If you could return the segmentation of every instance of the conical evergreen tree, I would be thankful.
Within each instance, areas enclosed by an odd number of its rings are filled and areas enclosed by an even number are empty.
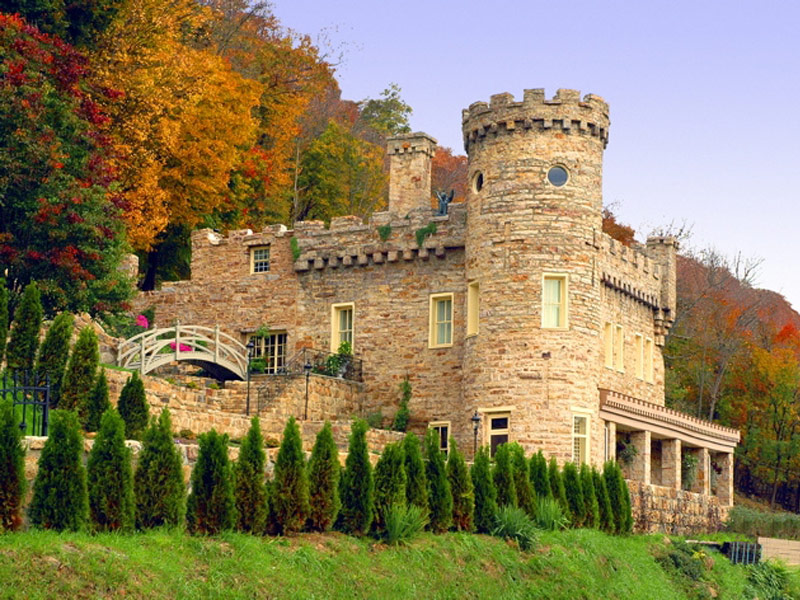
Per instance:
[[[613,533],[615,530],[615,524],[613,512],[604,478],[603,476],[596,468],[592,467],[592,477],[599,508],[599,528],[608,533]]]
[[[516,489],[514,483],[514,477],[511,453],[511,449],[509,444],[502,444],[496,448],[494,459],[496,463],[493,472],[494,485],[497,492],[497,503],[499,507],[517,505],[517,498]]]
[[[12,400],[0,398],[0,532],[17,530],[22,525],[22,504],[25,492],[26,484],[24,469],[24,458],[25,452],[21,444],[21,434],[14,411]]]
[[[95,528],[100,531],[128,531],[133,528],[135,516],[135,504],[133,492],[133,478],[131,462],[131,451],[125,446],[124,423],[116,410],[110,408],[102,415],[100,429],[88,458],[87,466],[90,518]]]
[[[79,415],[81,422],[85,427],[88,410],[88,400],[95,381],[97,369],[99,362],[99,353],[97,335],[91,326],[86,326],[80,332],[69,359],[63,378],[59,404],[60,408],[67,410],[75,410]]]
[[[368,532],[374,515],[374,483],[372,469],[369,459],[366,437],[368,426],[365,421],[356,419],[352,424],[347,457],[345,464],[345,468],[340,480],[340,496],[342,504],[338,522],[339,526],[344,532],[356,535],[362,535]]]
[[[516,442],[510,445],[514,483],[517,501],[517,506],[522,509],[530,516],[535,515],[535,497],[529,476],[529,465],[524,453],[524,449]]]
[[[571,522],[571,516],[569,504],[566,498],[566,494],[563,479],[555,457],[551,457],[548,467],[548,478],[553,498],[558,502],[562,509],[566,518]]]
[[[471,532],[474,528],[475,495],[471,477],[463,456],[458,450],[455,439],[451,437],[450,442],[450,450],[447,462],[447,470],[453,501],[453,525],[456,530]]]
[[[480,533],[489,533],[494,530],[497,511],[496,492],[491,471],[489,449],[484,446],[479,449],[475,456],[474,463],[471,469],[471,478],[473,483],[475,499],[475,510],[474,517],[475,529]]]
[[[233,466],[235,485],[234,493],[238,518],[237,527],[239,531],[255,533],[260,535],[265,533],[268,509],[264,470],[266,459],[263,440],[260,428],[260,420],[254,416],[251,421],[251,426],[241,445],[238,460]]]
[[[404,462],[406,477],[406,496],[408,505],[413,505],[422,509],[427,512],[428,508],[428,500],[427,481],[425,475],[425,468],[420,446],[419,438],[414,433],[407,433],[403,440],[404,458]]]
[[[604,467],[603,476],[605,482],[614,519],[614,532],[622,534],[629,533],[632,528],[631,503],[628,488],[619,465],[614,461],[607,461]]]
[[[231,468],[228,458],[228,436],[219,434],[213,429],[198,437],[199,447],[198,457],[191,476],[192,490],[188,498],[186,516],[188,530],[192,533],[213,534],[232,529],[236,522],[236,515]]]
[[[32,282],[26,286],[19,304],[16,309],[13,325],[6,352],[8,368],[13,371],[27,371],[32,372],[34,367],[37,349],[39,345],[39,333],[42,325],[43,315],[40,292],[36,283]]]
[[[447,531],[452,523],[453,500],[446,471],[446,467],[443,454],[440,449],[440,442],[437,431],[429,428],[425,440],[426,459],[425,470],[428,486],[429,525],[431,530],[438,533]]]
[[[584,517],[583,524],[585,527],[600,528],[599,506],[594,484],[591,468],[586,463],[582,463],[580,470],[580,475],[581,485],[584,497]]]
[[[164,408],[158,418],[153,420],[143,437],[143,444],[134,478],[134,487],[136,503],[136,523],[138,528],[145,529],[166,525],[175,526],[183,524],[186,508],[186,490],[183,477],[182,458],[173,441],[171,420],[168,409]]]
[[[9,309],[8,305],[9,295],[7,285],[5,278],[0,277],[0,364],[2,364],[5,353],[8,336],[9,322]]]
[[[341,507],[339,492],[340,466],[337,447],[334,440],[330,423],[326,422],[323,428],[317,435],[309,463],[309,491],[310,509],[309,524],[311,529],[318,531],[329,531],[335,523]]]
[[[376,466],[374,475],[375,479],[375,500],[374,504],[375,514],[373,526],[377,533],[384,531],[387,514],[393,506],[406,506],[406,479],[404,465],[404,454],[401,442],[386,445]]]
[[[274,471],[274,495],[271,499],[280,529],[284,533],[290,534],[300,531],[304,526],[310,511],[308,474],[305,462],[300,431],[294,417],[290,417],[285,428]]]
[[[50,386],[50,404],[54,407],[58,406],[62,382],[68,359],[70,342],[73,330],[74,317],[71,313],[62,312],[53,320],[39,349],[36,368],[37,378],[42,383],[49,380]],[[96,431],[96,427],[90,431]],[[99,425],[99,414],[97,427]]]
[[[79,530],[87,524],[89,512],[86,471],[83,465],[83,442],[80,425],[77,415],[73,411],[55,410],[50,413],[49,435],[38,461],[38,473],[34,484],[33,497],[29,510],[29,517],[33,526],[55,530]]]
[[[579,472],[575,464],[571,462],[566,462],[563,468],[563,480],[566,497],[570,511],[572,525],[577,528],[582,526],[585,508],[584,494],[582,490]]]
[[[530,480],[535,493],[539,497],[548,497],[552,498],[552,489],[551,491],[548,475],[547,462],[541,450],[540,450],[530,458]]]
[[[148,406],[143,382],[136,371],[130,378],[129,378],[121,391],[118,403],[118,410],[126,425],[126,439],[140,439],[148,422]]]
[[[108,384],[104,369],[101,368],[95,382],[88,399],[85,430],[89,432],[99,431],[102,416],[110,407]]]

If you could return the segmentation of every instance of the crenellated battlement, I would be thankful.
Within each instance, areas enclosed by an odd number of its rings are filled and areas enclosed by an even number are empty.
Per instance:
[[[488,136],[529,130],[562,132],[597,137],[606,146],[608,142],[609,120],[609,106],[599,95],[586,94],[582,99],[579,90],[559,89],[553,98],[546,100],[544,89],[525,89],[522,102],[516,102],[513,95],[509,93],[492,94],[489,104],[482,101],[471,104],[469,108],[462,111],[462,129],[464,137],[465,150],[469,153],[470,145]]]

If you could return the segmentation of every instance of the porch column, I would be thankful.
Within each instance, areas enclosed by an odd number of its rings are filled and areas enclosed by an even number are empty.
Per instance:
[[[718,466],[722,468],[722,473],[718,476],[717,485],[717,494],[721,506],[733,506],[733,493],[734,457],[733,453],[721,453],[716,455],[716,462]]]
[[[616,423],[608,421],[606,423],[607,438],[606,441],[606,449],[607,455],[604,460],[616,460]]]
[[[693,448],[689,451],[698,459],[696,476],[690,491],[701,494],[710,495],[710,454],[707,448]]]
[[[677,439],[667,440],[662,440],[661,481],[663,486],[676,490],[681,489],[682,480],[681,465],[681,441]]]
[[[630,439],[637,451],[636,455],[630,468],[631,479],[647,485],[651,484],[651,433],[648,431],[639,431],[630,433]]]

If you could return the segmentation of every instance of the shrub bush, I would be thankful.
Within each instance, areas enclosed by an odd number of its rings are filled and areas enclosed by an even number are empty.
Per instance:
[[[85,431],[92,432],[98,431],[100,427],[102,415],[111,407],[109,396],[108,385],[105,370],[101,368],[88,398]]]
[[[21,438],[22,434],[19,428],[11,399],[4,399],[0,395],[0,532],[18,530],[22,523],[22,502],[24,497],[26,485],[24,466],[24,450],[21,444]]]
[[[95,381],[99,360],[98,340],[95,332],[90,326],[86,326],[80,332],[68,361],[61,386],[60,408],[74,410],[78,413],[81,423],[85,426],[87,414],[88,399]]]
[[[559,503],[567,519],[571,522],[571,517],[569,504],[566,498],[566,493],[562,475],[559,469],[555,457],[551,457],[548,466],[548,480],[550,485],[552,497]]]
[[[592,469],[592,480],[594,484],[594,488],[598,503],[599,513],[599,528],[608,533],[613,533],[616,527],[613,512],[604,478],[600,472],[593,466]]]
[[[428,499],[427,482],[425,474],[425,468],[421,452],[419,438],[412,433],[408,433],[403,440],[404,458],[404,464],[406,476],[406,494],[407,504],[419,507],[427,517],[428,506]]]
[[[133,528],[135,520],[135,507],[131,461],[131,451],[125,446],[124,423],[115,409],[109,408],[102,416],[99,431],[88,458],[87,467],[90,518],[96,530],[103,531],[129,531]]]
[[[502,444],[496,448],[494,459],[495,465],[493,472],[493,478],[495,487],[497,494],[497,503],[499,507],[508,506],[516,506],[517,502],[517,498],[514,480],[513,465],[511,459],[511,449],[509,444]]]
[[[448,530],[452,523],[453,500],[447,475],[444,456],[440,449],[439,433],[434,429],[429,429],[425,439],[425,470],[428,487],[429,528],[437,534]]]
[[[475,508],[474,519],[475,529],[480,533],[489,533],[495,528],[495,519],[497,512],[496,491],[491,473],[489,451],[488,447],[483,446],[477,451],[471,471],[471,477],[473,484],[475,499]]]
[[[164,408],[157,420],[153,419],[143,438],[143,444],[134,476],[134,487],[136,506],[136,521],[137,527],[144,529],[167,525],[176,526],[183,523],[186,510],[186,492],[184,482],[181,456],[173,441],[171,430],[171,422],[169,410]]]
[[[14,321],[6,351],[8,369],[14,371],[33,371],[37,349],[39,345],[39,333],[42,325],[43,313],[40,291],[36,283],[32,282],[25,287],[14,317]]]
[[[588,464],[582,463],[580,470],[580,480],[584,498],[584,513],[583,524],[585,527],[600,528],[599,506],[592,475],[592,470]]]
[[[536,454],[532,455],[530,461],[530,479],[533,490],[537,497],[553,497],[548,477],[547,462],[540,449]]]
[[[412,395],[412,388],[407,376],[400,385],[401,397],[400,404],[393,421],[392,428],[395,431],[405,432],[407,429],[408,423],[410,419],[410,411],[408,405]]]
[[[769,561],[747,566],[747,576],[748,584],[742,597],[749,598],[758,598],[762,600],[788,600],[800,597],[800,590],[797,585],[792,583],[788,569],[784,565]]]
[[[341,505],[338,488],[341,470],[338,455],[338,449],[333,438],[331,424],[327,421],[323,428],[317,435],[309,463],[309,491],[310,509],[309,524],[311,529],[319,531],[329,531],[336,521]]]
[[[132,376],[129,378],[121,391],[118,403],[118,410],[126,425],[126,439],[140,439],[148,423],[148,408],[143,381],[135,371]]]
[[[192,472],[191,481],[192,490],[188,498],[186,516],[188,530],[192,533],[205,534],[216,534],[233,528],[236,522],[235,505],[231,469],[227,451],[228,436],[220,434],[213,430],[198,436],[199,448],[197,460]]]
[[[308,476],[299,428],[294,417],[290,417],[284,429],[283,438],[278,454],[274,471],[274,494],[271,499],[277,519],[277,523],[281,532],[290,534],[300,531],[304,526],[310,512]]]
[[[34,485],[33,496],[29,510],[29,518],[34,526],[47,529],[76,531],[83,528],[87,523],[89,511],[86,472],[82,462],[83,454],[83,440],[77,415],[73,411],[53,410],[50,415],[49,435],[43,449],[38,462],[38,472]]]
[[[536,525],[529,515],[522,508],[511,506],[504,506],[499,509],[496,518],[496,523],[492,533],[495,536],[516,541],[522,550],[529,550],[538,542],[538,533]]]
[[[399,504],[391,507],[386,514],[385,539],[388,544],[393,545],[406,544],[422,532],[428,523],[427,511],[418,506],[409,504]]]
[[[456,530],[470,532],[474,530],[474,521],[475,499],[472,481],[463,456],[458,450],[455,439],[451,438],[449,443],[450,451],[447,462],[447,472],[453,500],[453,525]]]
[[[2,363],[6,348],[6,342],[8,337],[9,323],[9,310],[8,306],[9,294],[6,279],[0,276],[0,364]]]
[[[614,520],[614,532],[622,534],[629,533],[632,529],[632,519],[630,498],[627,484],[624,479],[621,469],[616,461],[609,461],[605,463],[603,475],[608,493],[610,504],[612,508]]]
[[[268,510],[264,468],[266,459],[260,427],[260,422],[257,417],[253,417],[247,434],[241,445],[237,462],[233,466],[234,479],[235,483],[234,493],[237,516],[237,527],[238,531],[254,533],[260,535],[265,533]]]
[[[369,460],[366,434],[368,427],[366,421],[356,419],[352,425],[345,468],[340,480],[340,496],[342,504],[338,522],[340,527],[344,532],[356,535],[362,535],[368,532],[374,515],[374,482],[371,464]]]
[[[50,403],[52,407],[57,407],[60,399],[60,392],[68,358],[74,319],[73,315],[63,311],[53,320],[39,349],[36,366],[37,377],[42,384],[49,379],[50,385]],[[99,427],[99,414],[97,427]]]
[[[539,528],[544,530],[553,531],[564,529],[570,522],[565,515],[561,506],[554,498],[547,496],[538,496],[534,516],[534,521]]]
[[[571,518],[571,522],[574,527],[581,527],[583,524],[583,519],[585,508],[585,503],[579,473],[575,464],[571,462],[566,462],[563,468],[563,479],[565,492]]]
[[[386,516],[393,506],[406,504],[406,479],[404,467],[404,457],[401,443],[393,443],[386,446],[375,468],[375,486],[374,507],[375,511],[373,525],[376,532],[382,532],[386,523]]]
[[[530,481],[529,464],[525,457],[524,450],[517,442],[510,445],[512,462],[512,469],[517,502],[517,506],[525,511],[530,516],[534,515],[535,503],[535,496],[532,485]]]
[[[789,539],[800,539],[800,515],[791,513],[770,513],[747,508],[737,504],[729,510],[726,525],[728,531],[739,533],[754,537],[762,536]]]

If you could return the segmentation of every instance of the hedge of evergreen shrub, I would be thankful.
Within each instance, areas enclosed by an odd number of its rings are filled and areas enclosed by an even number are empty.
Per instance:
[[[369,530],[374,514],[374,483],[372,469],[369,459],[366,437],[368,426],[365,421],[357,419],[352,424],[347,457],[344,471],[340,479],[340,496],[342,504],[338,521],[338,525],[342,531],[355,535],[365,535]]]
[[[427,517],[428,505],[428,499],[427,482],[425,474],[425,468],[422,456],[419,437],[412,433],[407,433],[403,440],[404,460],[404,464],[406,476],[406,498],[409,505],[417,506],[422,509]]]
[[[438,431],[434,429],[429,429],[425,438],[425,471],[428,487],[429,526],[431,531],[440,533],[448,530],[452,523],[453,500],[447,475],[444,456],[440,448],[440,443]]]
[[[386,445],[376,465],[374,475],[375,484],[373,529],[380,534],[385,530],[387,516],[392,507],[406,504],[406,479],[404,465],[404,456],[402,444],[398,442]]]
[[[547,461],[540,449],[537,453],[532,455],[530,459],[530,479],[534,492],[537,497],[553,497],[549,481]]]
[[[571,523],[571,517],[569,505],[566,497],[566,493],[562,475],[559,469],[555,457],[551,457],[548,466],[548,478],[552,496],[560,505],[565,516]]]
[[[118,403],[118,410],[126,425],[126,439],[132,439],[136,440],[140,439],[148,423],[149,417],[148,406],[143,382],[138,373],[134,372],[124,385],[121,391]]]
[[[266,459],[260,427],[260,422],[257,417],[253,417],[247,434],[241,445],[238,459],[233,468],[235,486],[234,493],[237,516],[237,527],[238,531],[253,533],[260,535],[266,532],[268,509],[268,502],[264,471]]]
[[[631,505],[628,487],[625,481],[620,467],[616,461],[609,461],[605,463],[603,475],[608,493],[610,504],[612,508],[614,521],[614,532],[621,534],[631,533],[633,523],[631,511]]]
[[[91,326],[86,326],[80,332],[68,361],[61,386],[59,407],[63,409],[74,410],[78,412],[81,423],[85,425],[87,415],[88,399],[95,381],[97,369],[99,364],[99,352],[97,336]]]
[[[488,447],[483,446],[477,450],[471,471],[475,500],[474,523],[478,533],[489,533],[495,528],[495,518],[498,510],[496,498],[497,496],[491,471],[491,465]]]
[[[9,327],[9,308],[8,304],[9,296],[6,279],[0,276],[0,362],[2,364],[5,353]]]
[[[39,349],[36,364],[36,372],[38,380],[43,384],[48,380],[50,385],[50,406],[58,407],[62,382],[67,365],[72,334],[74,318],[72,314],[66,312],[62,312],[54,318]]]
[[[584,462],[580,468],[580,478],[584,499],[584,516],[583,521],[584,527],[596,528],[600,527],[599,505],[595,489],[591,467]]]
[[[535,503],[535,497],[532,485],[530,481],[530,473],[529,464],[525,456],[524,449],[517,442],[510,444],[512,464],[512,469],[517,502],[517,506],[522,509],[530,516],[534,515]]]
[[[585,509],[584,495],[582,490],[579,472],[575,464],[571,462],[568,462],[563,465],[562,476],[566,497],[569,508],[569,512],[572,526],[577,528],[582,526]]]
[[[517,498],[515,485],[511,452],[511,448],[509,444],[502,444],[496,448],[494,459],[495,463],[493,471],[493,476],[495,488],[497,492],[497,503],[499,507],[517,505]]]
[[[100,427],[102,415],[111,407],[109,396],[108,384],[104,369],[101,368],[90,393],[88,397],[85,425],[86,432],[96,432]],[[123,420],[123,426],[125,425]]]
[[[188,497],[186,515],[187,528],[191,533],[206,534],[214,534],[233,529],[236,522],[236,515],[231,468],[228,457],[228,436],[212,430],[198,437],[199,449],[197,461],[192,471],[191,480],[192,491]]]
[[[27,285],[24,290],[20,301],[16,309],[9,339],[6,349],[7,365],[10,371],[27,371],[32,372],[34,368],[36,355],[39,344],[39,335],[43,318],[43,311],[40,292],[37,284],[34,282]]]
[[[308,475],[299,427],[294,417],[290,417],[286,425],[274,469],[273,494],[270,500],[274,508],[278,527],[282,533],[287,534],[296,533],[304,527],[310,511],[309,502],[309,490]]]
[[[593,465],[592,470],[592,480],[594,484],[594,488],[598,503],[599,515],[599,523],[598,527],[603,531],[610,533],[615,532],[615,524],[613,512],[604,478],[602,474]]]
[[[22,524],[22,504],[26,487],[24,467],[24,450],[21,444],[22,433],[19,429],[11,398],[4,399],[0,395],[0,532],[18,530]]]
[[[317,435],[309,463],[309,502],[310,506],[309,521],[309,526],[312,530],[321,531],[329,531],[335,523],[341,506],[339,495],[340,464],[338,456],[338,450],[333,437],[331,424],[327,422]]]
[[[474,528],[475,497],[472,480],[463,455],[458,449],[455,439],[451,438],[449,443],[450,451],[447,462],[447,471],[453,502],[453,508],[452,512],[453,526],[457,531],[471,532]]]

